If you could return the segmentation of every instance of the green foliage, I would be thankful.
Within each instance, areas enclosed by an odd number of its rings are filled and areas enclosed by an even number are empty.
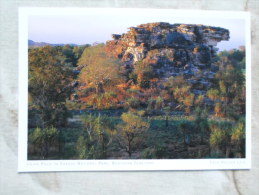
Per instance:
[[[198,95],[195,100],[195,104],[198,106],[202,106],[204,102],[204,97],[205,99],[204,95]]]
[[[206,110],[202,110],[199,108],[197,108],[196,111],[196,117],[194,123],[195,121],[195,126],[197,130],[200,134],[201,137],[200,142],[202,144],[204,144],[204,137],[209,131],[208,117],[208,114]]]
[[[158,159],[165,158],[167,157],[167,154],[168,152],[166,147],[162,145],[160,145],[155,148],[155,152],[153,153],[155,153],[155,157]]]
[[[52,125],[57,126],[64,125],[66,118],[66,110],[65,106],[66,98],[70,95],[71,91],[69,87],[72,77],[72,72],[63,65],[59,58],[63,56],[62,55],[57,48],[53,47],[46,46],[46,47],[31,49],[29,51],[29,93],[32,100],[31,105],[40,111],[40,115],[42,123],[39,125],[44,128]]]
[[[245,114],[245,78],[243,72],[244,67],[245,68],[245,50],[234,50],[230,51],[224,51],[219,54],[219,59],[217,63],[219,70],[216,74],[214,81],[215,87],[211,89],[206,93],[211,100],[216,101],[215,108],[214,108],[216,116],[222,116],[235,119],[239,119],[237,115],[241,115]]]
[[[136,114],[141,117],[142,117],[146,114],[145,110],[138,110]]]
[[[218,154],[222,157],[226,157],[227,159],[230,155],[231,151],[231,136],[233,125],[233,123],[232,122],[228,122],[224,121],[222,122],[216,122],[210,123],[210,128],[211,132],[210,137],[210,144],[212,151],[212,152],[216,152]]]
[[[150,97],[152,98],[148,99],[147,106],[146,111],[147,109],[147,113],[152,114],[156,113],[160,113],[161,114],[164,109],[165,103],[165,99],[164,101],[163,97],[159,96],[155,97]]]
[[[76,154],[76,149],[74,145],[74,143],[65,143],[64,147],[64,151],[61,157],[58,158],[67,159],[74,159],[74,158]]]
[[[39,158],[50,159],[60,158],[69,159],[93,159],[124,158],[123,148],[131,158],[134,150],[137,158],[151,159],[170,158],[189,158],[199,153],[196,157],[205,157],[203,148],[210,149],[210,158],[231,157],[241,158],[245,156],[245,100],[245,50],[224,51],[220,53],[217,59],[213,64],[216,74],[211,87],[207,92],[200,95],[195,95],[194,90],[197,86],[188,82],[184,76],[171,77],[167,80],[157,79],[152,66],[153,59],[149,56],[147,60],[137,62],[132,72],[125,72],[127,83],[121,76],[122,67],[119,61],[107,55],[103,44],[83,47],[66,46],[36,48],[29,50],[29,123],[34,122],[30,127],[41,127],[29,130],[29,159]],[[80,84],[72,89],[77,98],[68,100],[72,91],[70,83],[76,80]],[[72,74],[73,67],[77,65],[76,70],[81,70],[80,75]],[[174,58],[174,52],[165,53],[165,57]],[[157,49],[148,53],[156,56]],[[93,113],[78,117],[82,112]],[[118,110],[119,105],[124,106],[124,110]],[[197,52],[202,52],[203,48],[196,48]],[[71,113],[69,117],[67,107]]]
[[[108,91],[101,94],[94,94],[91,99],[88,103],[96,109],[108,109],[115,108],[118,101],[117,98],[117,94],[112,91]]]
[[[239,142],[244,139],[245,139],[245,123],[244,119],[241,119],[233,130],[231,138],[232,141]]]
[[[147,148],[143,150],[141,158],[142,157],[144,159],[154,159],[155,157],[154,150],[149,148]]]
[[[149,123],[145,121],[139,116],[130,112],[126,113],[123,113],[121,117],[123,122],[123,123],[118,125],[117,127],[118,131],[118,140],[121,146],[126,149],[126,151],[129,155],[130,159],[131,158],[132,150],[140,144],[143,140],[141,139],[147,130],[149,129],[150,125]]]
[[[186,120],[182,120],[179,126],[181,133],[182,131],[183,138],[183,142],[185,146],[187,143],[187,135],[190,133],[188,132],[190,128],[190,123]]]
[[[152,148],[147,148],[143,150],[142,154],[142,158],[145,159],[159,159],[168,158],[168,153],[167,148],[163,145],[159,145]]]
[[[160,96],[159,96],[154,100],[156,101],[155,104],[155,109],[160,110],[164,107],[164,101],[162,97]]]
[[[77,141],[76,145],[76,149],[77,153],[79,159],[86,159],[87,157],[87,150],[86,141],[84,137],[85,136],[80,136]]]
[[[223,144],[226,138],[226,132],[217,127],[213,127],[212,129],[212,133],[210,137],[210,142],[211,146],[219,146]]]
[[[147,89],[145,88],[150,88],[150,80],[156,77],[155,76],[152,66],[148,64],[141,61],[138,61],[135,66],[134,72],[133,74],[137,75],[137,82],[141,88]]]
[[[90,158],[89,156],[93,157],[94,154],[95,158],[106,158],[106,154],[107,146],[110,145],[113,139],[114,135],[116,135],[115,125],[113,120],[106,116],[101,116],[100,113],[97,117],[91,114],[89,115],[83,115],[82,118],[82,122],[84,126],[84,130],[86,131],[87,135],[79,137],[77,142],[78,148],[77,146],[78,156],[80,158]]]
[[[54,144],[55,141],[57,141],[57,137],[59,132],[58,129],[57,129],[53,127],[50,127],[46,128],[42,128],[44,129],[38,128],[35,129],[30,133],[29,138],[29,144],[30,142],[33,146],[34,147],[39,149],[40,151],[40,155],[42,159],[48,158],[49,151],[50,147]]]
[[[210,99],[215,101],[216,100],[219,98],[219,91],[216,89],[210,89],[207,93],[207,94]]]
[[[77,158],[82,159],[101,159],[103,158],[101,149],[100,148],[98,145],[93,145],[89,144],[87,140],[83,137],[85,136],[80,136],[78,139],[76,144]]]
[[[140,104],[140,103],[139,99],[132,97],[133,98],[129,98],[127,101],[127,105],[128,104],[130,108],[136,109],[139,108]]]
[[[245,120],[246,119],[242,118],[240,119],[239,119],[238,123],[233,127],[231,135],[231,143],[233,144],[234,152],[234,157],[240,157],[244,158],[245,156],[245,140],[246,136],[245,131]]]

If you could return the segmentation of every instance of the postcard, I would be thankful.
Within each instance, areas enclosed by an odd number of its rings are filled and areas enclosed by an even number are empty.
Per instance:
[[[188,10],[117,8],[20,8],[19,13],[19,119],[18,172],[73,171],[111,171],[202,170],[251,169],[251,69],[250,14],[245,12]]]

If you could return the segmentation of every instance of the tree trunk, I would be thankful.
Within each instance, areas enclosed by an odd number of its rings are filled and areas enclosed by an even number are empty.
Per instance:
[[[105,145],[104,135],[102,133],[101,137],[102,135],[102,154],[103,158],[106,158],[106,154]]]
[[[58,147],[60,160],[62,156],[61,151],[62,148],[61,147],[62,142],[61,144],[62,141],[61,136],[61,132],[59,129],[58,134]]]
[[[168,126],[168,115],[166,115],[166,119],[165,124],[167,128]]]
[[[129,158],[131,158],[131,153],[132,155],[131,150],[131,141],[128,141],[128,150]]]
[[[99,94],[104,93],[103,85],[100,81],[99,83],[97,83],[95,87],[96,89],[96,94]]]
[[[184,141],[184,145],[186,145],[186,133],[184,129],[183,133]]]
[[[201,132],[201,144],[205,143],[204,142],[204,134],[205,133]]]

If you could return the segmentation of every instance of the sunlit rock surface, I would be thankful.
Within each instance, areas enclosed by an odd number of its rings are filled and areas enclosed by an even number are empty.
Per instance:
[[[129,72],[133,70],[137,61],[142,61],[151,65],[160,79],[166,79],[172,76],[178,76],[182,75],[188,79],[188,81],[199,85],[201,90],[205,90],[212,86],[209,80],[214,77],[215,71],[212,67],[213,61],[217,51],[216,46],[218,42],[225,40],[225,41],[229,40],[229,30],[223,28],[210,26],[187,24],[172,24],[161,22],[157,23],[151,23],[138,25],[137,27],[130,27],[128,32],[121,35],[115,34],[111,35],[114,40],[107,41],[106,46],[106,50],[109,54],[122,60],[126,68]],[[202,91],[198,91],[197,93],[202,93]]]

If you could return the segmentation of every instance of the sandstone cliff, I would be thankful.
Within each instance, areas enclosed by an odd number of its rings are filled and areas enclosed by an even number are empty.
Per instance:
[[[151,23],[138,25],[137,27],[130,27],[128,32],[122,35],[112,34],[113,40],[106,42],[106,51],[111,55],[121,59],[123,62],[125,67],[129,72],[133,70],[136,62],[141,61],[148,63],[152,66],[154,70],[161,80],[169,78],[171,76],[176,76],[183,75],[190,82],[194,84],[199,84],[200,88],[196,93],[204,93],[211,85],[210,81],[214,76],[216,70],[213,66],[213,60],[216,55],[217,49],[216,47],[217,43],[223,40],[229,40],[229,30],[222,28],[209,26],[188,24],[172,24],[161,22],[157,23]]]

